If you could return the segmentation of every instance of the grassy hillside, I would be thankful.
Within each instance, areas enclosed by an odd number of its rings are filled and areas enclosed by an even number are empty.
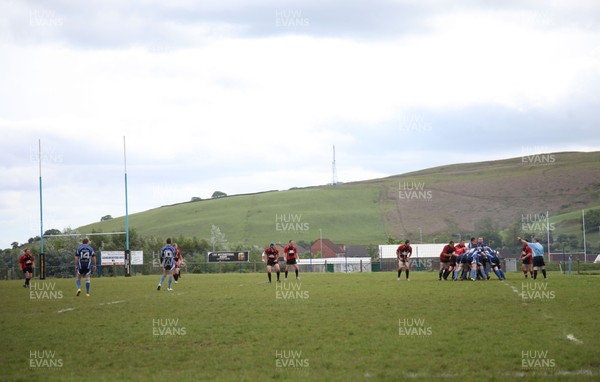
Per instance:
[[[600,152],[548,154],[540,158],[552,159],[540,164],[529,158],[516,158],[504,160],[443,166],[381,179],[345,184],[244,195],[166,206],[130,215],[130,226],[143,235],[171,236],[180,235],[209,239],[212,224],[218,226],[230,243],[263,245],[271,241],[285,242],[290,239],[312,241],[319,238],[321,228],[324,237],[346,244],[366,244],[383,242],[390,236],[399,238],[410,237],[417,241],[420,229],[425,240],[447,240],[450,234],[468,234],[474,231],[476,222],[485,217],[491,217],[500,229],[522,220],[523,216],[534,215],[549,211],[553,217],[573,212],[573,218],[561,220],[560,228],[572,233],[578,230],[576,215],[581,209],[600,206]],[[123,230],[125,217],[79,227],[80,232]],[[591,241],[600,239],[592,236]]]

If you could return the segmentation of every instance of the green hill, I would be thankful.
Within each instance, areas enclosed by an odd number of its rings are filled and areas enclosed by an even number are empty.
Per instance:
[[[285,242],[291,238],[308,242],[318,239],[321,231],[323,236],[339,243],[352,244],[383,243],[389,237],[418,239],[421,233],[425,241],[435,239],[439,242],[459,233],[466,235],[474,232],[476,222],[490,217],[498,227],[503,229],[525,219],[533,219],[548,210],[552,221],[565,214],[573,214],[570,219],[562,218],[558,227],[572,233],[577,231],[576,211],[600,206],[600,152],[585,153],[566,152],[485,162],[442,166],[385,178],[352,183],[241,195],[165,206],[130,215],[130,227],[142,235],[195,237],[209,239],[212,225],[218,226],[230,244],[263,245],[272,241]],[[125,230],[124,216],[110,220],[79,227],[80,232]],[[591,236],[592,242],[599,239]]]

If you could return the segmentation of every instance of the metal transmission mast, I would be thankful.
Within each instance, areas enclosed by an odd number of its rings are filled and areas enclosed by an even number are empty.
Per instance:
[[[332,184],[334,187],[337,183],[337,171],[336,167],[335,150],[335,145],[333,145],[333,152],[332,171]]]

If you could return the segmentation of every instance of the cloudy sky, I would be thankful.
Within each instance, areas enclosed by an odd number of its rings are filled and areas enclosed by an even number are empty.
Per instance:
[[[600,150],[600,91],[600,4],[596,1],[457,0],[453,1],[315,1],[214,1],[160,0],[125,2],[118,0],[78,1],[40,1],[0,0],[0,249],[39,235],[39,141],[41,149],[45,229],[74,227],[99,220],[103,215],[124,216],[124,142],[126,138],[130,213],[200,197],[209,199],[215,189],[231,194],[326,184],[332,181],[332,148],[335,144],[338,180],[346,182],[393,175],[444,164],[506,158],[545,152]]]

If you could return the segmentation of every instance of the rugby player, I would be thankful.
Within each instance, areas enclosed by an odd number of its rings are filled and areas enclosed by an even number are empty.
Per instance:
[[[296,280],[299,280],[299,268],[297,263],[298,255],[298,248],[294,245],[294,241],[290,240],[288,244],[284,249],[284,256],[286,261],[285,276],[285,280],[287,280],[289,265],[293,265],[295,269]]]
[[[532,279],[533,278],[532,255],[532,250],[527,244],[523,244],[520,257],[517,261],[522,261],[522,270],[525,278],[529,277],[528,276],[528,270]]]
[[[442,277],[447,280],[448,275],[452,272],[453,268],[451,264],[452,260],[456,250],[453,241],[451,241],[444,246],[442,251],[440,255],[440,264],[439,279],[441,282]],[[454,263],[455,265],[455,260]]]
[[[178,279],[181,278],[180,271],[180,266],[182,265],[183,261],[182,253],[180,249],[179,248],[177,243],[174,243],[173,246],[174,247],[176,251],[175,258],[175,267],[173,276],[176,284],[178,283]]]
[[[175,262],[176,250],[172,243],[170,238],[167,238],[166,245],[162,247],[161,252],[160,261],[163,268],[163,274],[156,289],[160,291],[163,281],[169,273],[168,286],[168,291],[172,291],[171,285],[172,283],[173,275],[175,271]]]
[[[533,272],[533,280],[537,279],[538,268],[542,268],[541,269],[545,280],[547,277],[545,268],[544,255],[544,249],[542,245],[537,238],[533,238],[533,242],[527,242],[526,240],[519,238],[523,244],[531,248],[532,252]]]
[[[465,267],[466,263],[465,258],[466,257],[465,252],[467,250],[467,246],[465,244],[464,240],[460,240],[459,244],[455,245],[455,257],[453,257],[455,263],[453,275],[453,280],[456,281],[460,272],[462,271],[461,279],[466,278],[466,272]]]
[[[84,238],[81,245],[77,248],[75,256],[76,274],[76,283],[77,289],[76,296],[79,296],[81,292],[81,279],[82,275],[85,275],[86,281],[86,296],[90,296],[91,273],[96,270],[96,256],[94,251],[88,238]]]
[[[24,288],[28,288],[30,285],[30,280],[33,275],[33,270],[35,265],[35,261],[33,256],[28,248],[25,248],[24,253],[20,258],[19,261],[21,269],[24,274],[25,278],[25,282],[23,286]]]
[[[498,252],[488,247],[488,248],[483,251],[486,253],[487,259],[491,266],[491,268],[497,276],[499,280],[505,280],[506,278],[505,274],[501,268],[500,260],[498,256]]]
[[[406,280],[409,281],[409,259],[412,254],[412,248],[409,240],[405,240],[404,244],[402,244],[398,247],[396,251],[398,262],[398,273],[397,280],[400,281],[401,277],[402,270],[405,270],[406,276]]]
[[[275,269],[277,277],[277,282],[280,282],[280,267],[278,259],[279,259],[279,251],[275,247],[275,243],[271,243],[269,247],[264,250],[264,256],[266,257],[267,265],[267,270],[269,283],[271,283],[272,277],[272,269]]]
[[[491,248],[485,244],[484,241],[483,237],[478,237],[477,242],[477,246],[480,250],[480,260],[481,264],[478,267],[478,273],[483,280],[487,280],[491,279],[487,272],[486,267],[488,261],[487,259],[487,255],[485,251],[486,247],[487,249]]]

